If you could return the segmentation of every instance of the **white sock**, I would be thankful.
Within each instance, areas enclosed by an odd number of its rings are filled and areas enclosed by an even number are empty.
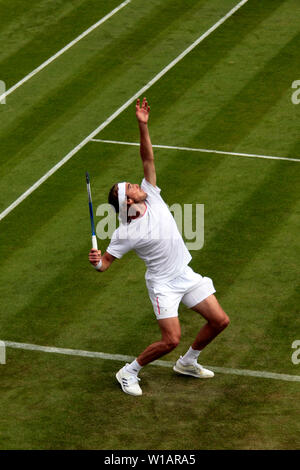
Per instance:
[[[125,366],[127,371],[128,372],[135,375],[139,375],[138,374],[142,367],[137,361],[136,359],[130,364],[128,364]]]
[[[195,350],[191,347],[190,347],[186,354],[181,358],[181,363],[182,361],[185,365],[188,364],[194,363],[198,358],[201,351],[199,350]]]

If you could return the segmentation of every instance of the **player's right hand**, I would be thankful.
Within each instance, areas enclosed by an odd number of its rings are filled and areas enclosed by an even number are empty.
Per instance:
[[[100,261],[101,257],[101,250],[94,249],[92,248],[89,253],[89,260],[92,265],[97,266],[97,265]]]

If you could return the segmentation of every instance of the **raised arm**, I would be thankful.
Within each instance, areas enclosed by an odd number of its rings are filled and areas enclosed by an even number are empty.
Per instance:
[[[142,161],[144,170],[144,174],[145,178],[148,182],[154,186],[156,186],[156,173],[154,161],[154,156],[150,136],[148,128],[148,123],[150,108],[146,99],[144,98],[140,107],[140,100],[138,99],[136,103],[136,116],[138,121],[140,136],[140,154]]]

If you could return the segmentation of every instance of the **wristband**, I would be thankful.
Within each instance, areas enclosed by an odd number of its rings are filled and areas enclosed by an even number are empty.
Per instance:
[[[95,266],[93,265],[95,269],[99,271],[101,269],[102,265],[102,259],[100,259],[99,263]]]

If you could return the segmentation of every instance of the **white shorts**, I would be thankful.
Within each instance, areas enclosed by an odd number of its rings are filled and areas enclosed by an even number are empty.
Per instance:
[[[192,308],[210,295],[216,292],[212,280],[207,277],[203,277],[199,274],[194,272],[191,267],[187,266],[184,270],[182,274],[168,282],[164,283],[159,283],[146,280],[149,296],[152,303],[155,315],[158,320],[178,316],[178,308],[181,301],[185,305],[189,308]]]

